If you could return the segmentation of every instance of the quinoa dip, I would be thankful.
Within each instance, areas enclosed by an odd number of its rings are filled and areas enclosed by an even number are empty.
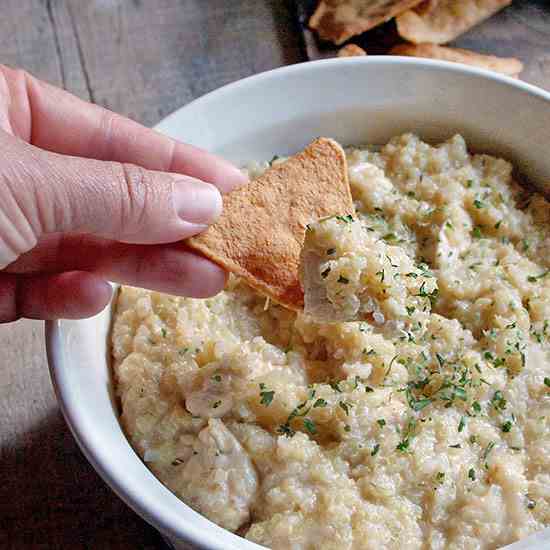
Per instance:
[[[125,433],[149,469],[184,502],[219,525],[267,547],[281,550],[320,549],[494,549],[550,526],[550,206],[541,195],[528,192],[512,180],[512,166],[504,160],[470,152],[460,135],[434,147],[409,134],[396,137],[376,153],[367,148],[346,150],[356,215],[312,224],[312,243],[320,257],[319,264],[335,311],[360,321],[323,323],[276,305],[232,276],[225,291],[208,300],[180,298],[129,287],[120,289],[112,334],[115,379]],[[266,169],[269,163],[257,163],[248,170],[251,178]]]

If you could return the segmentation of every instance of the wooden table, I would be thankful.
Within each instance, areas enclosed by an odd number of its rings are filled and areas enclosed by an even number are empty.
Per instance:
[[[305,60],[305,51],[291,1],[277,0],[2,0],[0,19],[0,63],[19,66],[86,99],[91,100],[150,125],[192,99],[226,83],[271,68]],[[41,322],[22,321],[0,328],[0,547],[16,549],[48,548],[57,549],[146,549],[163,548],[160,537],[114,496],[81,455],[60,415],[48,377]],[[518,55],[525,63],[524,79],[550,90],[550,12],[546,0],[520,1],[460,39],[459,44],[503,55]]]

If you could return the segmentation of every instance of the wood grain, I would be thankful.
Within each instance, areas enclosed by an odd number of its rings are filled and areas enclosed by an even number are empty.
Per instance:
[[[304,45],[294,14],[294,1],[286,0],[2,0],[0,20],[0,63],[22,67],[43,79],[65,88],[85,99],[90,99],[146,124],[153,124],[186,102],[228,82],[267,69],[304,60],[305,45],[313,58],[315,50],[322,51],[312,35]],[[60,416],[48,376],[41,322],[23,321],[0,328],[0,466],[0,549],[151,549],[164,547],[158,534],[134,514],[111,492],[82,456]],[[524,80],[550,89],[550,9],[546,0],[515,1],[513,6],[460,38],[455,45],[502,55],[519,57],[525,63]],[[392,25],[374,30],[362,39],[368,49],[389,47]],[[325,47],[323,55],[334,55]]]
[[[85,99],[90,99],[146,124],[153,124],[181,105],[228,82],[281,65],[302,60],[301,38],[289,4],[278,0],[157,0],[153,1],[139,0],[3,0],[0,18],[0,63],[20,67]],[[112,493],[82,456],[59,413],[49,378],[45,356],[42,322],[22,321],[0,328],[1,363],[0,374],[0,549],[152,549],[165,547],[159,535],[129,509]]]

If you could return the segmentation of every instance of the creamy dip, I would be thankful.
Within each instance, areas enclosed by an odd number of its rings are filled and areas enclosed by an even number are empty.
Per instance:
[[[544,197],[526,192],[512,180],[512,165],[501,159],[469,153],[460,135],[434,148],[408,133],[393,139],[378,152],[358,148],[347,151],[357,222],[375,250],[387,245],[391,253],[364,283],[370,286],[378,322],[321,323],[278,306],[232,277],[225,291],[209,300],[185,299],[128,287],[121,288],[112,335],[115,377],[125,432],[144,462],[171,491],[209,519],[258,543],[277,549],[495,549],[550,525],[550,210]],[[345,256],[361,268],[333,276],[351,279],[375,258],[360,246],[355,255],[352,248],[345,249]],[[360,296],[360,307],[367,302],[358,286],[347,293]],[[266,163],[251,167],[251,177],[268,167]],[[385,282],[391,300],[380,291]]]

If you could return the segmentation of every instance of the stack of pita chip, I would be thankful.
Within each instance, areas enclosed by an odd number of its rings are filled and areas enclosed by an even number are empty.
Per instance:
[[[340,45],[353,37],[394,18],[399,36],[407,42],[397,45],[388,52],[391,55],[401,55],[445,60],[484,68],[517,78],[523,67],[522,63],[514,58],[503,58],[463,49],[449,47],[444,45],[510,4],[512,0],[321,0],[309,22],[311,28],[315,29],[321,39]],[[340,57],[367,54],[359,46],[348,44],[341,50]]]

